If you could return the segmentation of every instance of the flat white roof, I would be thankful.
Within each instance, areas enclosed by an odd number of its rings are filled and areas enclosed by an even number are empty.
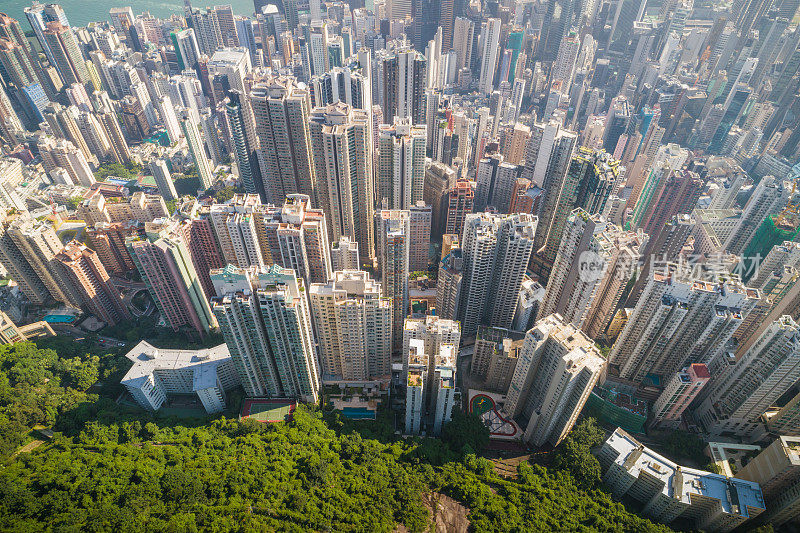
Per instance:
[[[662,493],[691,505],[693,495],[715,498],[719,500],[724,512],[749,517],[748,506],[764,509],[763,497],[758,483],[725,476],[678,465],[641,444],[624,431],[618,428],[605,442],[619,452],[615,462],[626,469],[630,474],[638,478],[641,471],[645,471],[650,475],[660,479],[664,482]]]
[[[156,348],[145,341],[141,341],[130,351],[125,356],[134,363],[121,381],[122,384],[138,387],[156,370],[178,370],[192,367],[194,371],[194,390],[200,390],[216,386],[216,369],[218,364],[231,358],[227,345],[223,344],[209,349],[193,350],[163,349]]]

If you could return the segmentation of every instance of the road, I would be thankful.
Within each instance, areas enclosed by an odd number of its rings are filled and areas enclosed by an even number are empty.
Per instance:
[[[98,336],[98,342],[105,346],[116,346],[121,347],[126,345],[126,342],[122,341],[118,339],[106,336]]]
[[[126,291],[123,302],[126,306],[135,317],[150,316],[155,310],[155,306],[151,298],[148,300],[146,309],[142,310],[133,304],[132,300],[138,293],[146,289],[146,285],[142,282],[136,282],[112,276],[111,281],[118,289]]]
[[[80,338],[85,337],[88,333],[76,327],[65,324],[53,324],[53,329],[59,334],[65,334],[73,337]],[[98,337],[98,341],[101,345],[113,347],[118,346],[125,346],[127,342],[111,337],[99,335]]]

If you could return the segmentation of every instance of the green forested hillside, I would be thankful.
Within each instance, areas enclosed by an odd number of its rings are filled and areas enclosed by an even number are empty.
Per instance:
[[[469,508],[468,517],[475,531],[667,531],[632,514],[599,490],[597,463],[587,450],[601,434],[591,422],[584,422],[554,455],[552,467],[521,465],[518,480],[506,480],[496,475],[489,461],[474,454],[485,447],[487,436],[476,420],[459,414],[446,430],[443,439],[403,440],[394,436],[386,419],[374,423],[341,421],[335,414],[299,407],[292,422],[269,425],[231,420],[198,421],[192,428],[147,413],[122,413],[109,399],[85,393],[84,386],[108,372],[98,360],[71,354],[63,361],[52,352],[27,344],[0,350],[0,389],[5,412],[20,407],[14,392],[37,406],[31,419],[53,424],[63,431],[52,442],[15,457],[7,457],[0,468],[0,530],[5,531],[393,531],[400,523],[413,532],[427,530],[433,517],[422,501],[429,492],[446,494]]]

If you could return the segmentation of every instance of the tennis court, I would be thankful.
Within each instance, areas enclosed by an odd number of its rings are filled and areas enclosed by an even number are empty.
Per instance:
[[[252,398],[244,400],[240,419],[244,419],[251,418],[263,422],[277,422],[291,419],[292,414],[296,407],[296,403],[292,400],[288,399],[264,399]]]

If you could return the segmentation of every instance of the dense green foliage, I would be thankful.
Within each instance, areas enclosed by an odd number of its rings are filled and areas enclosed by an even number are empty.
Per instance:
[[[299,407],[292,422],[269,425],[220,419],[200,428],[164,427],[136,421],[105,425],[91,422],[74,440],[60,437],[51,446],[19,457],[0,474],[0,530],[40,530],[46,527],[101,531],[392,531],[399,522],[415,532],[426,529],[431,515],[422,502],[423,493],[433,490],[447,494],[470,508],[468,517],[477,531],[578,531],[662,531],[666,530],[627,512],[601,491],[584,492],[568,473],[521,465],[519,480],[504,480],[494,473],[491,463],[472,454],[438,468],[422,461],[416,453],[418,440],[387,443],[329,429],[320,413]],[[442,441],[427,439],[443,447]]]
[[[69,209],[76,210],[81,204],[84,200],[85,199],[81,196],[72,196],[74,197],[70,197],[67,201],[66,204]]]
[[[221,333],[216,332],[207,335],[201,340],[194,331],[176,332],[169,328],[158,327],[156,317],[150,316],[121,321],[114,326],[103,328],[102,334],[132,344],[144,340],[156,346],[163,348],[190,349],[198,349],[216,346],[224,342]]]
[[[176,211],[177,207],[178,199],[172,199],[174,200],[169,200],[165,202],[167,209],[168,212],[171,216]]]
[[[213,193],[214,200],[218,203],[225,203],[232,199],[237,191],[235,187],[231,186],[226,186]]]
[[[111,385],[127,368],[120,354],[88,355],[84,344],[62,338],[44,339],[37,348],[32,342],[0,347],[0,395],[4,417],[15,410],[26,414],[21,424],[47,423],[59,430],[52,442],[6,461],[0,472],[0,530],[5,531],[352,531],[392,531],[401,523],[411,531],[430,530],[431,515],[424,496],[431,492],[449,495],[470,510],[467,516],[475,531],[668,531],[630,513],[585,478],[580,470],[595,458],[583,456],[601,434],[592,420],[582,422],[555,453],[554,468],[522,463],[516,481],[499,477],[489,461],[476,455],[488,444],[488,432],[474,416],[459,414],[444,429],[442,439],[402,439],[394,434],[393,411],[383,409],[375,422],[347,420],[337,413],[299,406],[290,422],[272,424],[224,419],[187,421],[166,420],[138,410],[126,412],[107,397]],[[99,379],[101,395],[89,394],[85,390]]]
[[[458,450],[464,455],[473,454],[480,454],[486,449],[489,443],[489,436],[488,431],[476,414],[468,414],[460,412],[453,413],[451,422],[444,427],[442,433],[442,439],[451,449]]]
[[[195,195],[199,189],[201,189],[200,179],[196,174],[188,175],[177,173],[172,175],[176,191],[179,196],[190,195]]]
[[[195,166],[190,166],[185,173],[181,173],[177,172],[172,174],[172,178],[177,192],[179,196],[191,195],[195,196],[201,188],[201,183]]]
[[[608,531],[647,532],[670,531],[667,527],[655,524],[626,511],[622,504],[614,502],[608,494],[597,489],[585,491],[568,472],[522,463],[518,469],[519,479],[515,480],[504,479],[496,474],[486,459],[469,456],[464,462],[446,464],[437,480],[440,491],[461,502],[470,509],[469,517],[475,531],[485,532],[506,531]]]
[[[679,430],[668,432],[662,442],[663,449],[667,456],[674,458],[680,462],[687,463],[691,466],[700,468],[707,464],[709,458],[705,455],[704,451],[706,446],[705,442],[697,435]]]
[[[85,346],[62,338],[51,338],[38,341],[42,349],[32,342],[0,346],[0,458],[10,455],[24,442],[26,434],[36,425],[53,426],[58,422],[65,423],[64,415],[74,410],[84,402],[98,402],[97,394],[88,394],[87,390],[97,381],[118,374],[119,360],[112,354],[101,355],[86,353]],[[67,429],[58,425],[57,429]]]
[[[604,439],[604,431],[598,427],[595,419],[589,418],[580,421],[561,443],[554,454],[553,465],[557,470],[562,470],[571,474],[577,484],[587,490],[598,488],[600,484],[602,472],[598,459],[591,453],[591,449],[601,444]]]
[[[125,180],[135,180],[142,170],[142,167],[135,163],[129,163],[125,165],[118,163],[106,163],[102,165],[94,172],[96,181],[104,181],[109,177],[116,177]]]

